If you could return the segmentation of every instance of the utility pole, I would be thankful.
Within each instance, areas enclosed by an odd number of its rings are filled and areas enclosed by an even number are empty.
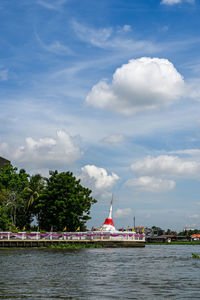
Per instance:
[[[134,229],[135,231],[135,215],[133,218]]]

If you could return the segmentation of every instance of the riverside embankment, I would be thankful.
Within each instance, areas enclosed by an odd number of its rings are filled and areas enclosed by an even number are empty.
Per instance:
[[[104,247],[145,247],[145,234],[137,234],[133,232],[106,232],[101,231],[97,232],[70,232],[56,233],[50,232],[46,233],[34,232],[30,233],[22,232],[17,233],[9,232],[0,232],[0,248],[9,247],[48,247],[52,245],[58,246],[61,244],[67,244],[68,246],[72,245],[76,245],[80,248],[81,246],[85,247],[89,244],[94,246],[94,248],[99,246]]]

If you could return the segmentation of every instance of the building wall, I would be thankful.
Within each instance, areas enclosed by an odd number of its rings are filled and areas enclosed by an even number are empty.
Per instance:
[[[4,158],[0,157],[0,170],[5,166],[3,165],[10,163],[10,161]]]

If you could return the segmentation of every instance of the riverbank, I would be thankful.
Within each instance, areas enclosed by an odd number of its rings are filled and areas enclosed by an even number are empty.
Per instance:
[[[145,247],[145,241],[125,240],[103,240],[99,239],[91,240],[57,240],[59,239],[47,240],[43,239],[37,240],[18,240],[16,239],[10,240],[2,239],[4,240],[0,240],[0,248],[8,248],[13,247],[18,248],[27,247],[46,247],[55,246],[59,247],[61,245],[66,245],[66,247],[73,247],[86,248],[87,246],[91,248],[91,245],[93,245],[93,248],[101,247],[102,248],[120,248],[125,247],[123,248],[134,247]]]
[[[146,245],[200,245],[200,241],[184,241],[186,242],[182,241],[173,241],[171,242],[151,242],[153,243],[149,242],[146,242]]]

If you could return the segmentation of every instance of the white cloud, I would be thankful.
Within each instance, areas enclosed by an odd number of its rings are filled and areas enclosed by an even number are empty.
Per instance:
[[[54,41],[54,42],[48,45],[44,45],[43,43],[44,48],[48,51],[56,54],[66,55],[65,54],[71,55],[73,53],[70,48],[66,46],[61,44],[59,41]]]
[[[52,1],[44,0],[37,0],[37,3],[45,8],[52,10],[59,10],[61,6],[65,3],[66,3],[67,0],[56,0]]]
[[[184,81],[182,77],[175,68],[172,63],[166,59],[144,57],[137,59],[133,59],[116,70],[113,76],[112,84],[109,84],[105,81],[99,81],[92,89],[86,97],[86,104],[99,108],[106,109],[128,115],[135,113],[139,111],[148,110],[170,105],[180,98],[184,91]]]
[[[189,218],[194,219],[200,219],[200,215],[198,214],[194,214],[190,216],[189,217]]]
[[[175,176],[173,177],[179,176],[187,178],[199,178],[200,170],[200,163],[195,161],[183,160],[176,156],[160,155],[162,156],[154,157],[148,156],[143,159],[136,162],[131,165],[131,168],[134,173],[138,175],[161,176]]]
[[[125,208],[123,209],[118,209],[114,212],[114,216],[119,219],[122,218],[124,218],[130,216],[132,213],[132,209],[130,208]]]
[[[112,172],[110,176],[106,170],[106,169],[98,167],[94,165],[87,165],[82,168],[81,167],[82,172],[80,176],[81,182],[83,185],[87,186],[93,190],[94,194],[98,195],[105,196],[105,192],[106,194],[108,189],[109,190],[116,184],[119,179],[119,176],[113,172]]]
[[[130,179],[125,183],[128,185],[136,189],[137,190],[152,192],[166,192],[173,189],[175,186],[176,185],[174,181],[170,180],[165,180],[153,177],[146,176],[142,176],[142,177],[131,179]]]
[[[103,141],[103,142],[112,144],[119,143],[123,142],[124,140],[124,135],[122,134],[113,134],[115,135],[111,135],[109,136],[104,138]]]
[[[1,69],[0,67],[0,81],[4,81],[8,80],[8,70],[6,69]]]
[[[31,137],[26,138],[25,145],[20,146],[16,149],[12,150],[8,144],[4,143],[0,144],[0,152],[10,159],[10,160],[22,165],[25,167],[38,168],[64,168],[70,165],[79,159],[82,154],[79,148],[76,144],[74,139],[67,133],[59,129],[55,138],[41,138],[36,140]]]
[[[195,100],[200,101],[200,82],[199,78],[193,78],[189,80],[188,81],[186,86],[187,90],[186,92],[188,97],[190,97],[190,98]]]
[[[112,33],[112,28],[109,28],[95,29],[82,25],[75,21],[72,22],[73,29],[80,40],[87,42],[93,45],[98,47],[103,48],[105,44],[108,40],[110,37]]]
[[[200,156],[200,149],[186,149],[182,150],[171,151],[168,153],[176,154],[180,154],[194,156]]]
[[[118,31],[120,33],[126,32],[124,33],[129,32],[131,31],[131,26],[127,24],[125,24],[125,25],[119,28]]]
[[[185,2],[192,3],[196,2],[193,0],[162,0],[161,3],[162,4],[169,5],[173,5]]]
[[[36,34],[36,38],[40,44],[42,48],[49,52],[54,53],[60,55],[73,55],[73,51],[67,46],[62,44],[58,41],[57,40],[52,42],[53,43],[48,44],[45,44],[38,35],[39,34]]]
[[[133,40],[132,38],[124,37],[123,34],[127,35],[127,34],[131,29],[130,25],[125,25],[119,29],[111,28],[112,27],[106,28],[102,28],[98,29],[86,26],[77,22],[78,21],[73,21],[72,24],[73,29],[76,35],[80,40],[93,46],[99,48],[113,50],[117,52],[123,51],[123,58],[125,49],[127,53],[133,54],[138,54],[145,51],[145,53],[149,52],[150,53],[161,50],[158,46],[149,41],[141,40]]]
[[[128,32],[131,31],[131,26],[126,24],[125,24],[122,29],[123,29],[124,32]]]
[[[161,3],[161,4],[172,5],[177,4],[182,2],[182,0],[162,0]]]
[[[164,26],[161,28],[160,27],[160,31],[165,32],[167,32],[169,30],[169,26],[166,25]]]

